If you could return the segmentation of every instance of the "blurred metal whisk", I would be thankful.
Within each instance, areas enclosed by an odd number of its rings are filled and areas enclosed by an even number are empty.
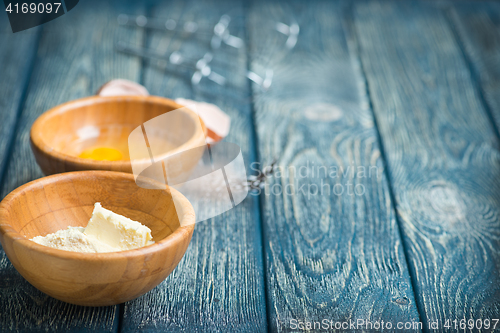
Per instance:
[[[288,38],[285,44],[285,45],[288,49],[292,49],[296,44],[298,40],[298,36],[300,31],[300,28],[298,24],[294,22],[289,26],[284,23],[280,22],[276,22],[275,29],[279,32],[287,36],[288,36]]]
[[[222,75],[213,71],[210,65],[213,59],[213,54],[210,52],[205,53],[203,57],[199,59],[195,59],[187,58],[178,51],[175,51],[166,55],[158,53],[154,50],[145,48],[132,46],[122,41],[121,41],[116,44],[116,49],[120,52],[137,56],[142,58],[162,60],[172,65],[187,68],[195,71],[194,72],[191,78],[192,85],[198,85],[203,78],[206,78],[224,87],[228,80]],[[252,71],[248,70],[243,74],[237,72],[233,75],[243,75],[258,85],[263,90],[269,89],[272,83],[273,75],[272,69],[267,69],[263,77]]]
[[[230,34],[229,29],[229,24],[231,20],[230,16],[226,14],[222,15],[217,24],[213,28],[213,32],[212,34],[207,26],[202,29],[201,30],[197,22],[191,21],[182,22],[174,19],[168,19],[165,21],[153,18],[149,18],[143,15],[135,16],[131,16],[124,14],[120,14],[118,17],[118,24],[123,25],[134,26],[148,29],[174,31],[183,31],[189,33],[195,33],[207,36],[212,36],[210,43],[212,49],[219,49],[222,43],[238,49],[244,47],[244,41],[238,37]]]

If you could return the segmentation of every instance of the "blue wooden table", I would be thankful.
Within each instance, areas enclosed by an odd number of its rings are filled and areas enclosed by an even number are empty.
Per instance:
[[[405,331],[410,332],[500,332],[500,3],[449,1],[249,1],[81,1],[71,12],[40,27],[12,34],[5,14],[0,14],[0,198],[24,183],[43,176],[29,148],[29,129],[39,114],[63,102],[91,95],[109,79],[122,78],[140,82],[153,94],[172,98],[183,97],[217,104],[231,116],[232,126],[227,140],[241,146],[249,174],[277,160],[277,168],[260,195],[249,195],[241,205],[217,217],[197,224],[189,249],[175,271],[155,289],[132,301],[112,307],[90,308],[71,305],[52,299],[25,282],[0,249],[0,331],[94,332],[341,332]],[[210,35],[160,31],[117,24],[118,14],[196,21],[202,27],[211,29],[225,12],[231,14],[230,32],[244,40],[246,46],[239,49],[224,45],[214,52],[214,71],[230,79],[224,87],[204,79],[197,85],[191,85],[189,68],[180,70],[163,59],[144,59],[115,50],[119,41],[167,55],[176,50],[197,59],[210,49]],[[274,73],[271,89],[264,91],[243,76],[249,69],[261,75],[271,68]],[[287,47],[287,36],[275,30],[276,22],[301,26],[295,47]]]

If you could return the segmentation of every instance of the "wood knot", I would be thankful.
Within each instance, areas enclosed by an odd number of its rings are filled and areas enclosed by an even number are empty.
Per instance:
[[[462,219],[465,215],[463,211],[464,204],[460,194],[458,190],[455,186],[451,186],[444,182],[440,182],[432,184],[428,190],[428,199],[430,206],[434,211],[434,213],[451,220],[457,221]]]
[[[469,179],[465,177],[456,180],[457,183],[443,179],[414,183],[411,188],[404,192],[401,198],[404,208],[403,215],[411,211],[413,223],[418,224],[422,232],[434,234],[446,234],[450,236],[458,236],[467,238],[475,242],[484,237],[498,237],[497,227],[500,214],[496,197],[484,195],[481,191],[485,186],[485,180],[479,179]]]
[[[307,119],[314,121],[323,121],[330,122],[339,120],[343,115],[343,111],[338,107],[332,104],[326,103],[316,103],[305,108],[304,115]]]
[[[413,189],[408,189],[403,195],[403,201],[408,208],[412,213],[414,221],[423,227],[425,231],[433,234],[452,233],[460,233],[467,224],[467,213],[469,208],[465,199],[467,197],[460,188],[453,183],[445,180],[432,180],[430,181],[413,183]]]
[[[402,306],[406,306],[409,305],[410,302],[408,298],[406,297],[395,297],[391,300],[395,303]]]

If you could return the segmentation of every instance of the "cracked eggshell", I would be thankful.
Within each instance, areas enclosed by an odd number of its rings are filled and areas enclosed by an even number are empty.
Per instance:
[[[216,105],[204,102],[199,102],[187,99],[178,98],[174,100],[177,103],[185,106],[191,109],[197,113],[201,118],[205,124],[208,131],[207,136],[207,141],[210,143],[217,142],[221,140],[228,135],[230,127],[230,117],[218,107]]]

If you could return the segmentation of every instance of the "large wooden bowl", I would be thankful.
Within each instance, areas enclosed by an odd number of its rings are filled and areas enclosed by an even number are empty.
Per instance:
[[[184,143],[172,150],[171,154],[198,146],[200,135],[205,136],[207,131],[203,121],[191,110],[169,99],[156,96],[93,96],[62,104],[51,109],[40,116],[33,124],[30,134],[30,143],[38,165],[46,175],[71,171],[92,170],[106,170],[132,173],[131,165],[128,154],[128,137],[135,128],[156,117],[179,108],[186,116],[182,124],[175,127],[179,134],[188,135]],[[99,146],[115,148],[123,154],[124,159],[119,161],[101,161],[78,157],[86,148]],[[189,123],[197,123],[191,133],[186,133]],[[192,164],[196,164],[198,160],[194,159]]]
[[[195,218],[193,208],[186,198],[174,189],[150,190],[136,186],[133,174],[104,171],[84,171],[59,174],[42,178],[23,185],[7,195],[0,204],[0,241],[10,261],[23,277],[40,290],[57,299],[70,303],[88,306],[102,306],[118,304],[135,298],[152,289],[167,277],[183,257],[193,234]],[[72,226],[86,226],[91,215],[95,202],[101,202],[102,206],[146,225],[152,230],[154,244],[138,249],[109,253],[82,253],[59,250],[41,245],[29,240],[35,236],[44,235]]]

